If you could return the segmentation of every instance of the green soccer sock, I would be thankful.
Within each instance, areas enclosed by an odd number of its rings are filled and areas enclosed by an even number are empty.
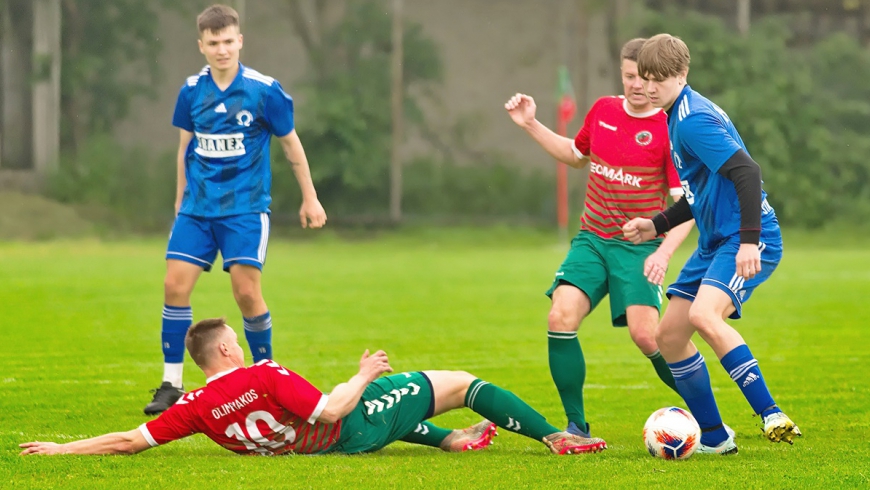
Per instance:
[[[406,442],[439,448],[442,441],[454,431],[436,426],[430,422],[425,421],[417,425],[416,429],[399,440]]]
[[[534,439],[540,442],[545,437],[561,430],[549,424],[543,416],[514,394],[510,392],[479,379],[475,379],[471,384],[465,396],[465,405],[500,427]]]
[[[576,332],[560,332],[548,331],[548,341],[549,363],[551,375],[559,393],[568,421],[573,422],[582,430],[586,430],[587,424],[585,416],[583,397],[583,390],[586,374],[586,363]]]
[[[656,372],[660,379],[677,394],[679,394],[673,375],[667,363],[662,356],[659,350],[657,350],[652,354],[647,355],[653,365]]]

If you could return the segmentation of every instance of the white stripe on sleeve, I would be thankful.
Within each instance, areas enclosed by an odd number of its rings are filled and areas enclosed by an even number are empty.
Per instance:
[[[308,420],[308,424],[314,424],[319,416],[321,415],[328,402],[328,395],[323,394],[321,398]]]
[[[143,436],[151,447],[155,447],[159,445],[150,433],[150,432],[147,428],[146,423],[144,423],[139,426],[139,429]]]

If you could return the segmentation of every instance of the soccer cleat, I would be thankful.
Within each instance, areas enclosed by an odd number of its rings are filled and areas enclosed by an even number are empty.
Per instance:
[[[184,393],[183,388],[177,388],[168,382],[163,382],[159,388],[151,390],[154,395],[152,400],[144,409],[145,415],[156,415],[161,413],[173,405]]]
[[[734,436],[729,434],[728,438],[717,446],[713,447],[700,444],[696,450],[697,453],[704,454],[732,455],[738,453],[738,448],[734,440]]]
[[[764,418],[764,423],[763,432],[767,438],[772,442],[780,442],[784,441],[792,445],[795,436],[803,436],[796,424],[783,412],[776,412]]]
[[[442,441],[440,445],[441,449],[448,452],[463,452],[471,450],[481,450],[494,443],[493,439],[497,435],[497,425],[487,420],[485,420],[465,429],[455,430]]]
[[[600,438],[589,438],[576,435],[565,432],[558,432],[543,438],[543,442],[554,454],[563,455],[568,454],[593,453],[600,452],[607,448],[606,442]]]
[[[722,424],[726,432],[730,438],[736,438],[736,433],[731,427],[726,424]]]
[[[591,438],[591,433],[590,426],[587,421],[585,428],[585,431],[581,430],[575,422],[569,422],[568,426],[566,430],[569,434],[580,436],[586,438]]]

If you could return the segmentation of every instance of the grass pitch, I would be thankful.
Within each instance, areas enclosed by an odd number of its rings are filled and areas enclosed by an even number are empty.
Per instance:
[[[605,304],[583,324],[579,335],[589,364],[585,401],[594,434],[606,438],[610,449],[601,454],[556,458],[541,444],[502,429],[495,445],[480,453],[451,454],[400,442],[369,456],[238,457],[199,435],[131,457],[112,456],[18,457],[17,443],[33,440],[63,441],[134,428],[149,419],[140,412],[163,373],[159,341],[164,241],[0,243],[0,300],[4,321],[0,334],[0,488],[452,488],[665,487],[688,488],[867,487],[870,483],[870,392],[866,380],[870,359],[867,330],[870,319],[870,251],[864,245],[820,244],[816,238],[786,235],[785,260],[771,280],[756,291],[737,326],[754,352],[775,398],[806,434],[792,446],[770,443],[762,438],[759,421],[709,349],[702,347],[723,417],[737,432],[740,454],[732,458],[696,456],[681,463],[649,458],[641,442],[641,427],[652,410],[683,402],[658,381],[648,361],[634,347],[624,329],[610,328]],[[543,294],[566,250],[550,238],[524,231],[499,229],[473,232],[435,230],[346,242],[327,234],[310,242],[272,241],[263,287],[274,318],[275,358],[326,391],[354,374],[363,349],[386,349],[396,370],[462,369],[517,393],[559,427],[566,422],[547,367],[546,317],[549,302]],[[203,275],[193,298],[194,318],[225,315],[241,335],[241,321],[223,271]],[[467,408],[433,420],[441,426],[464,427],[480,419]],[[186,389],[202,386],[205,379],[188,358],[185,375]],[[671,281],[692,247],[687,243],[671,264]]]

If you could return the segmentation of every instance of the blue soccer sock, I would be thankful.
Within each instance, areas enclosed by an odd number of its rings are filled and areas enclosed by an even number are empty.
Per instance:
[[[681,361],[668,364],[674,378],[678,390],[702,430],[701,445],[716,447],[728,438],[711,387],[709,374],[703,356],[697,351],[693,356]]]
[[[728,352],[721,360],[722,365],[741,390],[755,413],[765,417],[773,413],[782,411],[776,405],[761,373],[756,360],[751,353],[747,345],[743,344]]]
[[[244,318],[244,328],[246,338],[252,353],[254,363],[264,359],[272,359],[272,346],[271,342],[272,334],[272,320],[268,310],[265,314],[251,318]]]
[[[192,310],[190,306],[180,307],[164,305],[162,316],[162,330],[161,335],[165,366],[164,373],[164,381],[168,381],[174,386],[181,388],[181,371],[183,364],[185,349],[185,336],[192,323]]]

